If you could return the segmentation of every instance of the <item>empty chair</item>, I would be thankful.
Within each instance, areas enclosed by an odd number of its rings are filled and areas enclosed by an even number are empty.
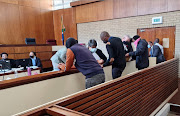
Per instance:
[[[54,45],[58,45],[57,44],[55,39],[48,39],[47,41],[46,39],[46,44]]]
[[[36,42],[35,38],[25,38],[25,43],[28,45],[36,44]]]

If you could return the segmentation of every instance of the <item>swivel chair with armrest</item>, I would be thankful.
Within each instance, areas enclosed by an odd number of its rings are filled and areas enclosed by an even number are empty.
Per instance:
[[[55,39],[48,39],[47,41],[46,39],[46,44],[54,45],[58,45],[57,44]]]

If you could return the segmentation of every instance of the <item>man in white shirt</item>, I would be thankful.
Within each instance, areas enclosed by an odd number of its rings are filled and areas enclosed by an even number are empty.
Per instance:
[[[160,46],[159,47],[161,50],[162,54],[164,54],[163,46],[159,44],[159,38],[156,38],[154,42],[154,45]]]

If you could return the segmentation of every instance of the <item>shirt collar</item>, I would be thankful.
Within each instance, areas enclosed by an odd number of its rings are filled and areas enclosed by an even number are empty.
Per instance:
[[[30,59],[32,59],[36,60],[36,56],[33,56],[35,57]]]
[[[114,37],[109,37],[108,41],[109,41]]]

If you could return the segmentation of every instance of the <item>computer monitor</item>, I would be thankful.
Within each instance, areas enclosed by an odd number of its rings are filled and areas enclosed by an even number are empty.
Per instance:
[[[11,70],[11,67],[10,60],[6,60],[2,61],[1,59],[0,64],[0,71],[1,69],[5,70],[3,69],[7,69]]]
[[[29,65],[29,59],[20,59],[16,60],[16,67],[25,67]]]
[[[25,42],[27,45],[31,45],[36,44],[36,42],[35,38],[25,38]]]

